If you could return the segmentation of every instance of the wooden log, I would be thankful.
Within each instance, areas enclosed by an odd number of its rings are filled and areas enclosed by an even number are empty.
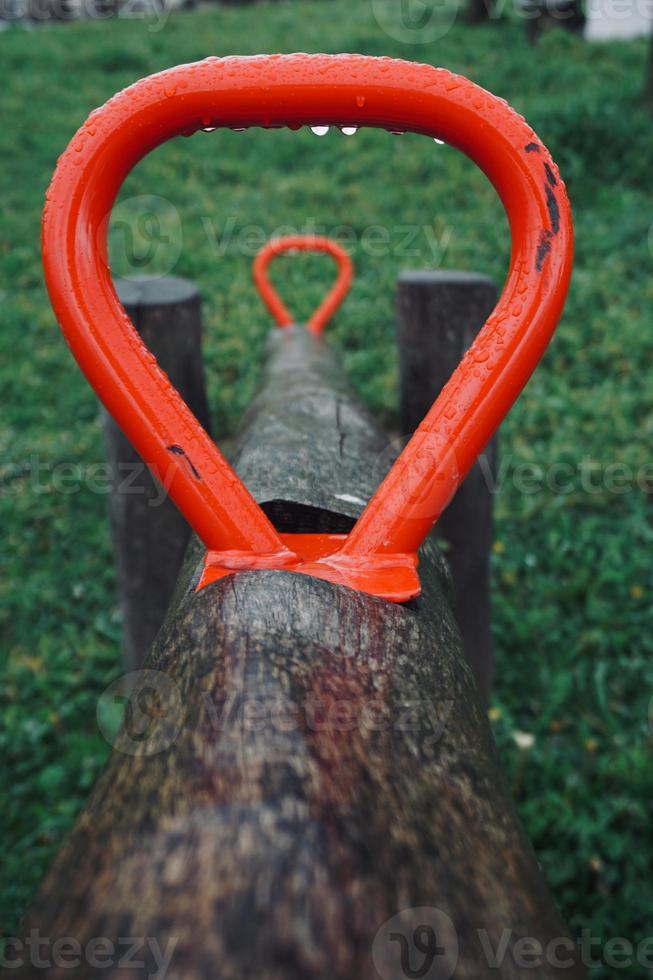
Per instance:
[[[243,418],[237,446],[231,460],[239,474],[275,525],[282,531],[302,531],[345,532],[350,530],[374,490],[395,459],[386,452],[388,440],[375,424],[369,413],[354,397],[340,365],[325,340],[311,337],[304,329],[284,328],[270,334],[263,386]]]
[[[82,951],[97,937],[108,938],[114,951],[100,971],[84,960],[65,977],[125,977],[114,964],[122,937],[140,937],[138,954],[151,970],[165,959],[167,978],[239,980],[398,980],[402,977],[517,978],[524,937],[545,945],[566,935],[507,795],[487,723],[448,603],[448,569],[431,541],[422,552],[423,596],[404,607],[306,576],[280,571],[244,571],[195,592],[202,549],[192,546],[170,612],[129,700],[129,711],[106,770],[45,883],[25,925],[51,937],[74,937]],[[284,521],[324,523],[324,503],[336,498],[350,463],[346,445],[383,444],[384,438],[334,374],[333,389],[324,381],[325,407],[303,412],[316,394],[300,386],[323,363],[325,380],[334,363],[322,343],[293,328],[276,336],[264,388],[246,424],[237,458],[240,473],[257,471],[268,502],[277,502]],[[285,429],[290,437],[297,426],[310,449],[306,459],[292,443],[284,460]],[[267,456],[253,434],[269,420],[272,439]],[[537,980],[559,976],[542,954],[543,965],[527,970]],[[374,449],[356,461],[361,474],[373,472]],[[313,466],[323,467],[319,486],[306,471]],[[579,979],[583,970],[572,966],[565,975]],[[26,967],[11,972],[17,977],[33,976]],[[339,520],[351,523],[352,513],[334,513]]]
[[[140,665],[163,622],[183,560],[190,533],[189,526],[165,493],[165,473],[162,484],[156,480],[110,416],[103,412],[105,450],[111,474],[109,504],[111,530],[123,626],[123,655],[126,668],[132,669]],[[174,385],[206,428],[210,425],[204,380],[201,343],[201,300],[194,283],[179,277],[170,276],[156,279],[131,280],[117,279],[115,285],[120,299],[143,340]]]
[[[444,270],[403,273],[399,278],[397,292],[397,337],[400,371],[401,431],[407,435],[415,430],[452,374],[497,301],[496,284],[488,277],[471,273]],[[482,700],[488,702],[492,672],[490,563],[493,529],[493,493],[497,462],[497,442],[494,438],[437,523],[434,534],[445,541],[454,584],[454,607],[461,631],[465,653],[473,669]]]

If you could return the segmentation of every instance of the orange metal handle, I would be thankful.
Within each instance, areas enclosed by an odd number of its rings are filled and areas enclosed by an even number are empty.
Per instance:
[[[527,123],[504,102],[464,78],[439,68],[384,58],[298,54],[272,56],[215,58],[174,68],[137,82],[91,114],[61,157],[47,195],[42,235],[45,276],[54,310],[77,361],[105,405],[210,550],[204,582],[238,568],[290,568],[400,601],[419,593],[415,552],[524,386],[547,345],[563,307],[572,266],[572,226],[568,200],[555,163]],[[495,187],[508,214],[512,239],[510,267],[500,300],[467,354],[347,537],[279,535],[143,345],[115,294],[108,266],[106,236],[111,209],[124,178],[143,156],[171,137],[202,127],[297,127],[304,125],[372,126],[429,135],[459,148],[481,167]]]
[[[270,240],[258,253],[253,264],[253,278],[265,304],[280,327],[286,327],[295,322],[293,317],[268,279],[267,270],[271,259],[287,251],[302,251],[323,252],[332,256],[337,261],[338,275],[334,285],[307,323],[308,331],[319,335],[349,292],[353,275],[353,266],[350,256],[338,243],[328,237],[301,235],[289,235]]]

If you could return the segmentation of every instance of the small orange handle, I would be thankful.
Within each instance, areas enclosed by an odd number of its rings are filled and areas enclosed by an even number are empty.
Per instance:
[[[287,251],[306,251],[327,253],[337,261],[338,275],[334,285],[307,323],[307,328],[311,333],[319,335],[349,292],[353,275],[353,267],[350,255],[335,241],[325,236],[289,235],[270,240],[258,253],[253,264],[253,279],[266,306],[280,327],[287,327],[296,321],[268,279],[267,270],[271,259]]]

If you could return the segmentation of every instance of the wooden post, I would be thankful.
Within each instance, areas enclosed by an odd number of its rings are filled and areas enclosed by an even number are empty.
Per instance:
[[[125,723],[105,772],[47,879],[25,925],[49,937],[73,937],[83,951],[98,937],[105,937],[104,963],[127,937],[140,937],[137,957],[151,968],[166,957],[168,980],[243,980],[399,980],[406,976],[438,977],[511,978],[523,975],[516,960],[529,955],[529,977],[552,980],[561,972],[542,954],[540,967],[519,942],[558,943],[553,952],[573,960],[573,946],[559,920],[505,790],[488,725],[447,601],[448,572],[436,548],[427,541],[421,556],[422,598],[402,606],[302,575],[281,571],[243,571],[195,592],[202,549],[191,550],[170,612],[130,698]],[[375,456],[387,440],[352,397],[323,343],[298,327],[275,332],[265,385],[247,420],[236,459],[239,475],[259,476],[249,486],[286,526],[324,527],[329,501],[341,500],[344,509],[331,514],[333,526],[348,526],[362,507],[350,499],[371,492]],[[66,973],[71,979],[124,976],[117,969],[93,970],[84,962]],[[359,474],[354,493],[341,497],[353,468]],[[572,966],[564,974],[577,980],[585,974]],[[13,972],[14,977],[33,977],[26,966]]]
[[[490,278],[477,274],[445,270],[403,273],[399,278],[397,296],[397,337],[400,373],[400,404],[402,432],[407,435],[415,430],[452,374],[497,301],[496,285]],[[455,600],[454,607],[462,634],[465,652],[473,669],[482,699],[488,701],[491,684],[492,669],[490,577],[490,561],[493,527],[493,494],[496,471],[497,447],[495,438],[436,525],[435,535],[448,543],[447,557],[452,570]]]
[[[468,0],[465,15],[465,19],[466,23],[474,25],[488,22],[490,20],[496,19],[495,6],[494,0]]]
[[[106,454],[111,474],[109,506],[112,537],[123,623],[123,654],[126,667],[132,669],[140,665],[164,619],[183,560],[190,532],[187,524],[110,416],[103,411],[103,424]],[[201,345],[201,302],[196,286],[186,279],[171,276],[156,279],[130,280],[118,279],[115,284],[120,299],[146,345],[203,425],[210,428],[204,380]]]
[[[586,16],[581,0],[520,0],[518,10],[525,19],[527,41],[534,46],[542,32],[555,28],[565,28],[579,35],[585,30]]]

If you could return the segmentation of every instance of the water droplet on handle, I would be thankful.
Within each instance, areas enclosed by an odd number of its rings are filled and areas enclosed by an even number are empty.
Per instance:
[[[445,143],[445,141],[438,138],[434,137],[434,142],[439,145],[444,145]]]
[[[311,131],[317,136],[322,136],[326,135],[329,131],[330,126],[311,126]]]
[[[358,130],[358,126],[342,126],[341,131],[344,135],[348,136],[352,136],[356,134]]]

